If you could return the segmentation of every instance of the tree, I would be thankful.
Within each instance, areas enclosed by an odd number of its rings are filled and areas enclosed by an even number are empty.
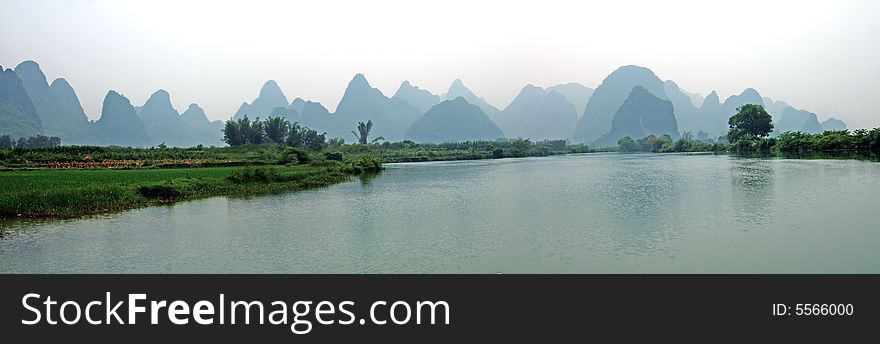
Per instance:
[[[630,136],[625,136],[618,141],[618,147],[619,151],[627,152],[638,151],[642,149]]]
[[[729,118],[729,124],[728,141],[733,142],[748,136],[757,137],[764,137],[769,135],[773,129],[772,117],[766,111],[763,106],[754,104],[747,104],[738,108],[736,114]]]
[[[245,117],[236,121],[231,119],[226,121],[223,131],[224,136],[223,139],[224,142],[231,146],[237,146],[242,145],[246,143],[246,137],[243,132],[242,127],[242,122],[248,122],[249,127],[249,121],[245,115]]]
[[[367,144],[369,135],[373,125],[373,122],[369,119],[367,123],[361,122],[358,123],[357,132],[353,131],[351,132],[356,138],[360,144]],[[380,140],[384,140],[384,137],[378,137],[372,140],[373,144],[374,143]]]
[[[257,117],[253,122],[249,123],[250,125],[243,124],[242,127],[246,129],[244,132],[246,139],[246,143],[253,144],[260,144],[264,143],[266,137],[265,128],[265,123]]]
[[[307,148],[311,150],[318,151],[323,149],[326,145],[326,132],[320,134],[315,130],[304,128],[303,139],[303,145]]]
[[[0,149],[5,148],[13,148],[13,142],[10,136],[8,135],[4,135],[0,136]]]
[[[27,137],[20,137],[15,145],[15,148],[23,149],[26,148],[44,148],[57,147],[61,145],[61,140],[59,137],[39,135]]]
[[[288,135],[286,141],[287,145],[295,147],[303,147],[303,129],[298,122],[294,122],[289,125]]]
[[[265,121],[264,126],[265,134],[266,138],[272,142],[279,143],[283,142],[288,138],[288,134],[290,127],[290,122],[282,117],[270,117]]]

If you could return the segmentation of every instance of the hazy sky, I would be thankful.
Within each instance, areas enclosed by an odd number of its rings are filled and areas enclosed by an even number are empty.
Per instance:
[[[765,95],[817,113],[821,121],[829,115],[844,119],[852,127],[880,126],[880,115],[874,97],[880,95],[880,2],[876,1],[662,1],[455,1],[329,1],[104,1],[0,0],[0,65],[8,69],[29,58],[40,63],[49,80],[63,76],[74,86],[89,117],[98,118],[104,93],[113,88],[140,105],[159,87],[170,92],[175,107],[182,112],[190,102],[200,103],[212,119],[227,119],[243,101],[251,102],[266,79],[275,79],[291,101],[296,96],[319,101],[333,111],[352,75],[363,72],[372,85],[391,97],[403,79],[442,95],[456,77],[499,109],[505,107],[526,83],[545,86],[574,81],[595,88],[606,75],[621,65],[635,64],[651,68],[662,79],[673,79],[684,89],[705,95],[714,89],[723,98],[752,86]]]

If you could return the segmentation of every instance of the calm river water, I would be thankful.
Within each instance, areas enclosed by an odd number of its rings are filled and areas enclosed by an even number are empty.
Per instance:
[[[94,272],[99,273],[637,273],[880,273],[880,163],[851,160],[808,160],[752,158],[719,155],[640,154],[591,154],[537,158],[425,163],[391,164],[380,176],[313,190],[245,198],[218,197],[74,220],[0,223],[4,235],[0,240],[0,273]]]

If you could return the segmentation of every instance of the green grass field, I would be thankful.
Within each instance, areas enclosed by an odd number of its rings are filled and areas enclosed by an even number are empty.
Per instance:
[[[261,169],[271,173],[261,181],[243,172],[256,170],[239,167],[218,167],[163,169],[142,169],[122,170],[118,169],[18,170],[0,172],[0,217],[66,217],[107,212],[180,200],[219,195],[252,194],[323,186],[347,180],[350,176],[335,169],[309,166],[274,166]],[[235,174],[246,178],[230,179]]]

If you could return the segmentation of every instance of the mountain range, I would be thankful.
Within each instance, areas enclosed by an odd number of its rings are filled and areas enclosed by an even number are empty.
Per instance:
[[[634,139],[645,137],[649,135],[670,135],[674,141],[679,137],[678,129],[672,102],[658,97],[642,86],[635,86],[613,116],[610,131],[597,140],[600,145],[609,146],[616,145],[619,139],[628,136]]]
[[[790,130],[809,132],[846,129],[846,124],[833,117],[821,122],[814,113],[792,107],[786,102],[771,99],[750,88],[721,102],[715,90],[706,96],[684,90],[672,80],[662,80],[648,68],[631,65],[621,67],[609,74],[596,89],[575,83],[560,84],[545,88],[527,84],[504,110],[500,110],[472,91],[459,78],[453,81],[445,94],[437,95],[408,81],[402,82],[393,96],[387,97],[361,74],[354,75],[333,113],[320,103],[297,97],[290,101],[275,81],[270,80],[264,83],[255,99],[243,103],[233,115],[233,119],[277,116],[326,133],[328,137],[339,137],[352,142],[351,131],[358,123],[372,120],[375,124],[372,135],[396,142],[408,138],[424,142],[437,142],[472,139],[527,138],[532,140],[563,139],[595,145],[613,145],[623,136],[637,137],[651,134],[678,137],[684,132],[699,133],[699,137],[719,137],[728,130],[727,119],[743,104],[763,104],[777,125],[773,135]],[[210,121],[201,107],[193,103],[181,114],[172,105],[170,93],[164,90],[155,91],[143,105],[134,106],[120,93],[111,90],[105,97],[100,118],[96,122],[88,119],[72,86],[63,78],[54,79],[50,85],[37,62],[24,61],[14,69],[0,69],[0,133],[18,137],[41,134],[61,137],[64,144],[155,146],[163,143],[170,146],[221,145],[223,121]]]
[[[437,142],[458,141],[493,140],[504,137],[502,131],[482,110],[479,106],[468,102],[464,97],[460,96],[452,100],[446,100],[434,106],[412,125],[406,133],[405,138],[416,142]]]
[[[526,85],[519,94],[501,114],[497,115],[497,123],[508,137],[518,137],[536,139],[566,139],[571,137],[572,131],[579,118],[576,109],[565,97],[555,90],[547,90],[531,85]]]

